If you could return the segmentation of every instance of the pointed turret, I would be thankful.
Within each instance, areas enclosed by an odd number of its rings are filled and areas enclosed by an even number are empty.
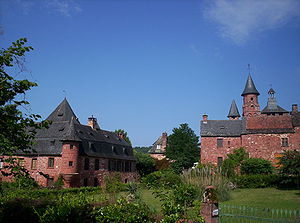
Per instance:
[[[235,100],[233,100],[230,108],[229,113],[227,117],[232,120],[238,119],[240,116],[237,106],[235,102]]]
[[[58,107],[49,115],[50,116],[46,119],[53,122],[70,122],[72,118],[74,119],[74,123],[79,124],[79,122],[71,107],[66,98],[58,105]]]
[[[249,74],[244,90],[242,94],[240,95],[242,96],[246,96],[244,95],[251,94],[260,95],[260,94],[257,90],[252,79],[250,74]]]

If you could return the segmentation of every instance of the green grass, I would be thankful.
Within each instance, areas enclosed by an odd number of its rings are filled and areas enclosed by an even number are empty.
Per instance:
[[[222,204],[235,205],[240,205],[252,207],[258,207],[278,209],[289,209],[300,210],[300,190],[281,190],[273,188],[261,188],[259,189],[237,189],[231,192],[231,199],[228,201],[222,203]]]
[[[142,201],[144,201],[150,208],[150,209],[154,210],[158,213],[162,212],[161,211],[161,206],[162,202],[158,199],[160,198],[155,198],[155,196],[153,194],[153,190],[145,189],[140,189],[139,192],[140,192]]]

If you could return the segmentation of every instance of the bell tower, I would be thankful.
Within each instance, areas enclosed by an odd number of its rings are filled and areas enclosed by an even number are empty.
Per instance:
[[[243,96],[243,117],[249,117],[256,116],[260,114],[260,107],[258,101],[258,97],[260,94],[257,90],[252,79],[250,74],[249,73],[248,78],[245,87],[245,88],[241,96]]]

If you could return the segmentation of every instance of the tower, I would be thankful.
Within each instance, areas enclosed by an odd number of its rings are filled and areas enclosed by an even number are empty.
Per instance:
[[[250,74],[249,74],[244,90],[241,96],[243,96],[243,117],[248,117],[257,116],[259,113],[260,115],[260,107],[258,101],[258,97],[260,94],[257,90],[252,79]]]
[[[235,102],[235,100],[233,100],[230,108],[229,113],[227,117],[231,120],[238,120],[240,116],[237,106]]]

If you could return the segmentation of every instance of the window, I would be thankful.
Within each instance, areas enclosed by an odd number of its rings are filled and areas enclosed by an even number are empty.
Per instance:
[[[85,158],[84,163],[84,170],[89,170],[89,158]]]
[[[95,170],[99,170],[100,168],[99,159],[95,159]]]
[[[32,158],[31,165],[31,169],[35,170],[36,168],[37,170],[37,158]]]
[[[69,161],[69,167],[72,167],[73,165],[73,161]]]
[[[51,140],[50,143],[51,146],[54,146],[55,144],[55,140]]]
[[[223,157],[218,157],[217,164],[219,168],[222,166],[223,161]]]
[[[88,186],[88,178],[84,178],[83,186],[86,187]]]
[[[230,146],[231,142],[229,140],[228,142],[228,146]]]
[[[99,184],[98,178],[94,178],[94,187],[97,187]]]
[[[284,147],[288,147],[288,138],[281,138],[281,146]]]
[[[70,145],[70,146],[71,151],[74,147],[73,145]]]
[[[54,158],[49,158],[48,161],[48,168],[54,168]]]
[[[3,163],[3,158],[0,158],[0,169],[4,168],[3,167],[4,161]]]
[[[131,162],[127,161],[125,163],[125,172],[131,172]]]
[[[223,147],[223,139],[217,139],[217,145],[218,149],[219,147]]]
[[[156,150],[161,150],[161,145],[159,143],[156,148]]]

